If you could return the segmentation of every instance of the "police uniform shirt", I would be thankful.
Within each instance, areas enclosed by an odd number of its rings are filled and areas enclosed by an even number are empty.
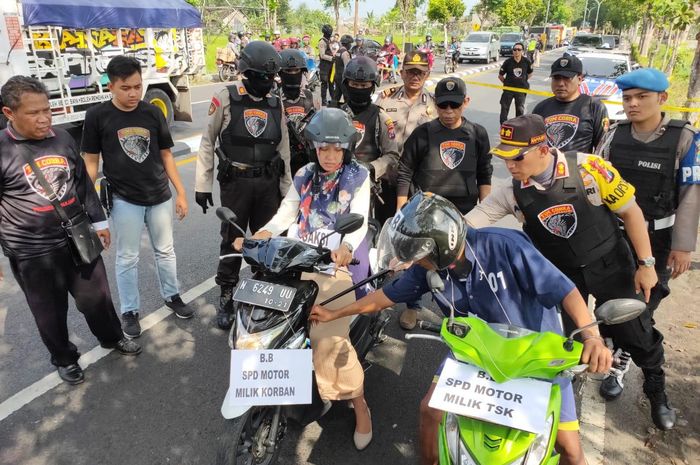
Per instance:
[[[399,153],[403,153],[403,147],[406,140],[415,129],[422,124],[433,120],[437,115],[435,108],[435,100],[433,94],[423,89],[417,97],[412,101],[406,96],[404,86],[392,87],[382,92],[376,104],[385,110],[388,116],[393,120]]]
[[[19,149],[20,144],[27,146],[37,165],[52,186],[68,216],[75,218],[82,210],[83,205],[96,230],[108,229],[108,223],[75,141],[64,129],[52,128],[44,140],[28,140],[22,137],[9,125],[0,134],[0,243],[6,256],[18,258],[30,258],[48,254],[67,243],[65,232],[49,198]]]
[[[365,125],[358,121],[355,121],[356,116],[348,105],[344,105],[342,110],[346,111],[353,120],[353,124],[361,137],[356,145],[357,149],[361,147],[366,138],[376,138],[376,143],[379,149],[380,157],[370,163],[374,166],[375,177],[377,180],[383,176],[388,172],[395,172],[399,159],[398,147],[396,141],[396,135],[394,122],[385,111],[379,108],[375,131],[370,134],[365,131]],[[356,148],[356,155],[358,153]]]
[[[544,118],[549,145],[565,152],[575,150],[581,152],[591,153],[599,144],[608,128],[609,122],[606,108],[604,104],[585,94],[581,94],[578,98],[570,102],[562,102],[553,97],[543,100],[536,105],[532,112]]]
[[[319,57],[321,61],[333,62],[333,55],[331,54],[330,45],[328,41],[324,38],[319,40],[318,46],[319,52]]]
[[[582,178],[588,201],[595,206],[604,205],[617,215],[623,213],[629,208],[635,204],[634,199],[635,188],[621,177],[618,172],[610,163],[595,155],[577,153],[577,167]],[[526,220],[515,199],[512,183],[492,189],[490,194],[464,217],[471,227],[480,227],[487,226],[509,215],[513,215],[521,223],[525,224]],[[571,175],[563,152],[555,150],[556,157],[554,167],[555,171],[554,180],[565,178]],[[521,182],[521,188],[531,188],[546,191],[547,189],[531,179]]]
[[[478,230],[469,228],[467,235],[466,257],[473,265],[471,272],[464,277],[453,270],[439,272],[445,283],[443,295],[454,306],[458,316],[465,316],[469,313],[474,314],[488,322],[507,323],[537,331],[551,331],[561,335],[562,331],[556,307],[574,288],[574,284],[535,248],[523,232],[502,228],[485,228]],[[391,301],[398,303],[414,301],[430,291],[426,281],[427,270],[418,265],[413,265],[397,279],[385,285],[382,290]],[[445,315],[449,316],[449,309],[436,299],[438,305]]]
[[[207,128],[203,132],[197,157],[195,191],[200,192],[212,192],[213,176],[215,164],[215,150],[219,136],[223,130],[227,128],[231,120],[229,88],[224,87],[214,95],[210,104]],[[280,192],[283,197],[291,186],[289,138],[284,109],[280,102],[280,111],[282,111],[281,128],[281,140],[276,149],[285,165],[285,173],[280,178]],[[233,84],[241,96],[247,93],[242,82],[238,81]],[[250,96],[253,100],[262,100],[257,98]]]
[[[688,125],[683,130],[675,153],[678,194],[678,204],[672,236],[672,250],[683,251],[694,251],[696,247],[698,223],[700,219],[700,135]],[[670,120],[669,115],[665,114],[658,128],[651,134],[643,138],[632,129],[632,136],[637,140],[648,143],[658,139],[663,135]],[[601,156],[607,160],[610,158],[610,146],[618,126],[614,124],[605,136],[597,152]]]
[[[529,89],[528,77],[533,71],[531,61],[524,57],[522,57],[518,63],[512,56],[504,61],[499,71],[499,75],[504,76],[504,84],[505,86]]]

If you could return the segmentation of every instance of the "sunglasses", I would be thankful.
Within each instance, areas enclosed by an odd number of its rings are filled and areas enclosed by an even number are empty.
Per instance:
[[[444,110],[448,108],[452,109],[456,109],[460,108],[463,104],[463,102],[459,102],[459,103],[455,102],[447,101],[449,102],[445,102],[438,104],[437,103],[437,107]]]
[[[519,162],[523,160],[527,154],[534,150],[539,148],[539,146],[534,146],[526,151],[517,156],[518,157],[508,159],[508,161]]]
[[[514,48],[513,51],[523,51],[523,49],[521,48]]]
[[[427,74],[427,72],[416,68],[411,68],[413,69],[404,70],[404,72],[405,72],[410,76],[422,77]]]

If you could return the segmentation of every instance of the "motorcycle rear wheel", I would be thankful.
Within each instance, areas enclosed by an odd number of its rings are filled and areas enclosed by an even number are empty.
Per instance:
[[[236,68],[230,65],[224,64],[219,69],[218,75],[219,75],[220,82],[227,82],[233,80],[236,74]]]
[[[270,452],[265,445],[269,438],[273,416],[276,407],[272,406],[254,407],[237,419],[231,436],[225,447],[223,460],[218,460],[217,465],[272,465],[276,463],[281,451],[281,444],[286,431],[286,420],[281,415],[278,427],[274,450]]]

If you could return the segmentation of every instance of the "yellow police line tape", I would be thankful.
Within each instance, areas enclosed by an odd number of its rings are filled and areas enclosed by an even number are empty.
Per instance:
[[[552,97],[554,94],[550,92],[546,91],[533,90],[500,85],[470,80],[463,79],[466,84],[474,85],[491,88],[511,91],[547,97]],[[680,107],[668,105],[661,106],[662,110],[681,112],[700,112],[700,108],[696,108]],[[604,103],[618,105],[622,105],[622,102],[618,101],[604,100],[600,100]],[[700,101],[700,99],[692,99],[689,101]]]

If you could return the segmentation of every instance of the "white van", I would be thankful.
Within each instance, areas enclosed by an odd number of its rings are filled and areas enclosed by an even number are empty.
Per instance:
[[[496,33],[490,32],[472,32],[460,45],[460,52],[458,60],[460,63],[464,61],[482,60],[487,63],[498,60],[500,47],[500,42],[499,37]]]

